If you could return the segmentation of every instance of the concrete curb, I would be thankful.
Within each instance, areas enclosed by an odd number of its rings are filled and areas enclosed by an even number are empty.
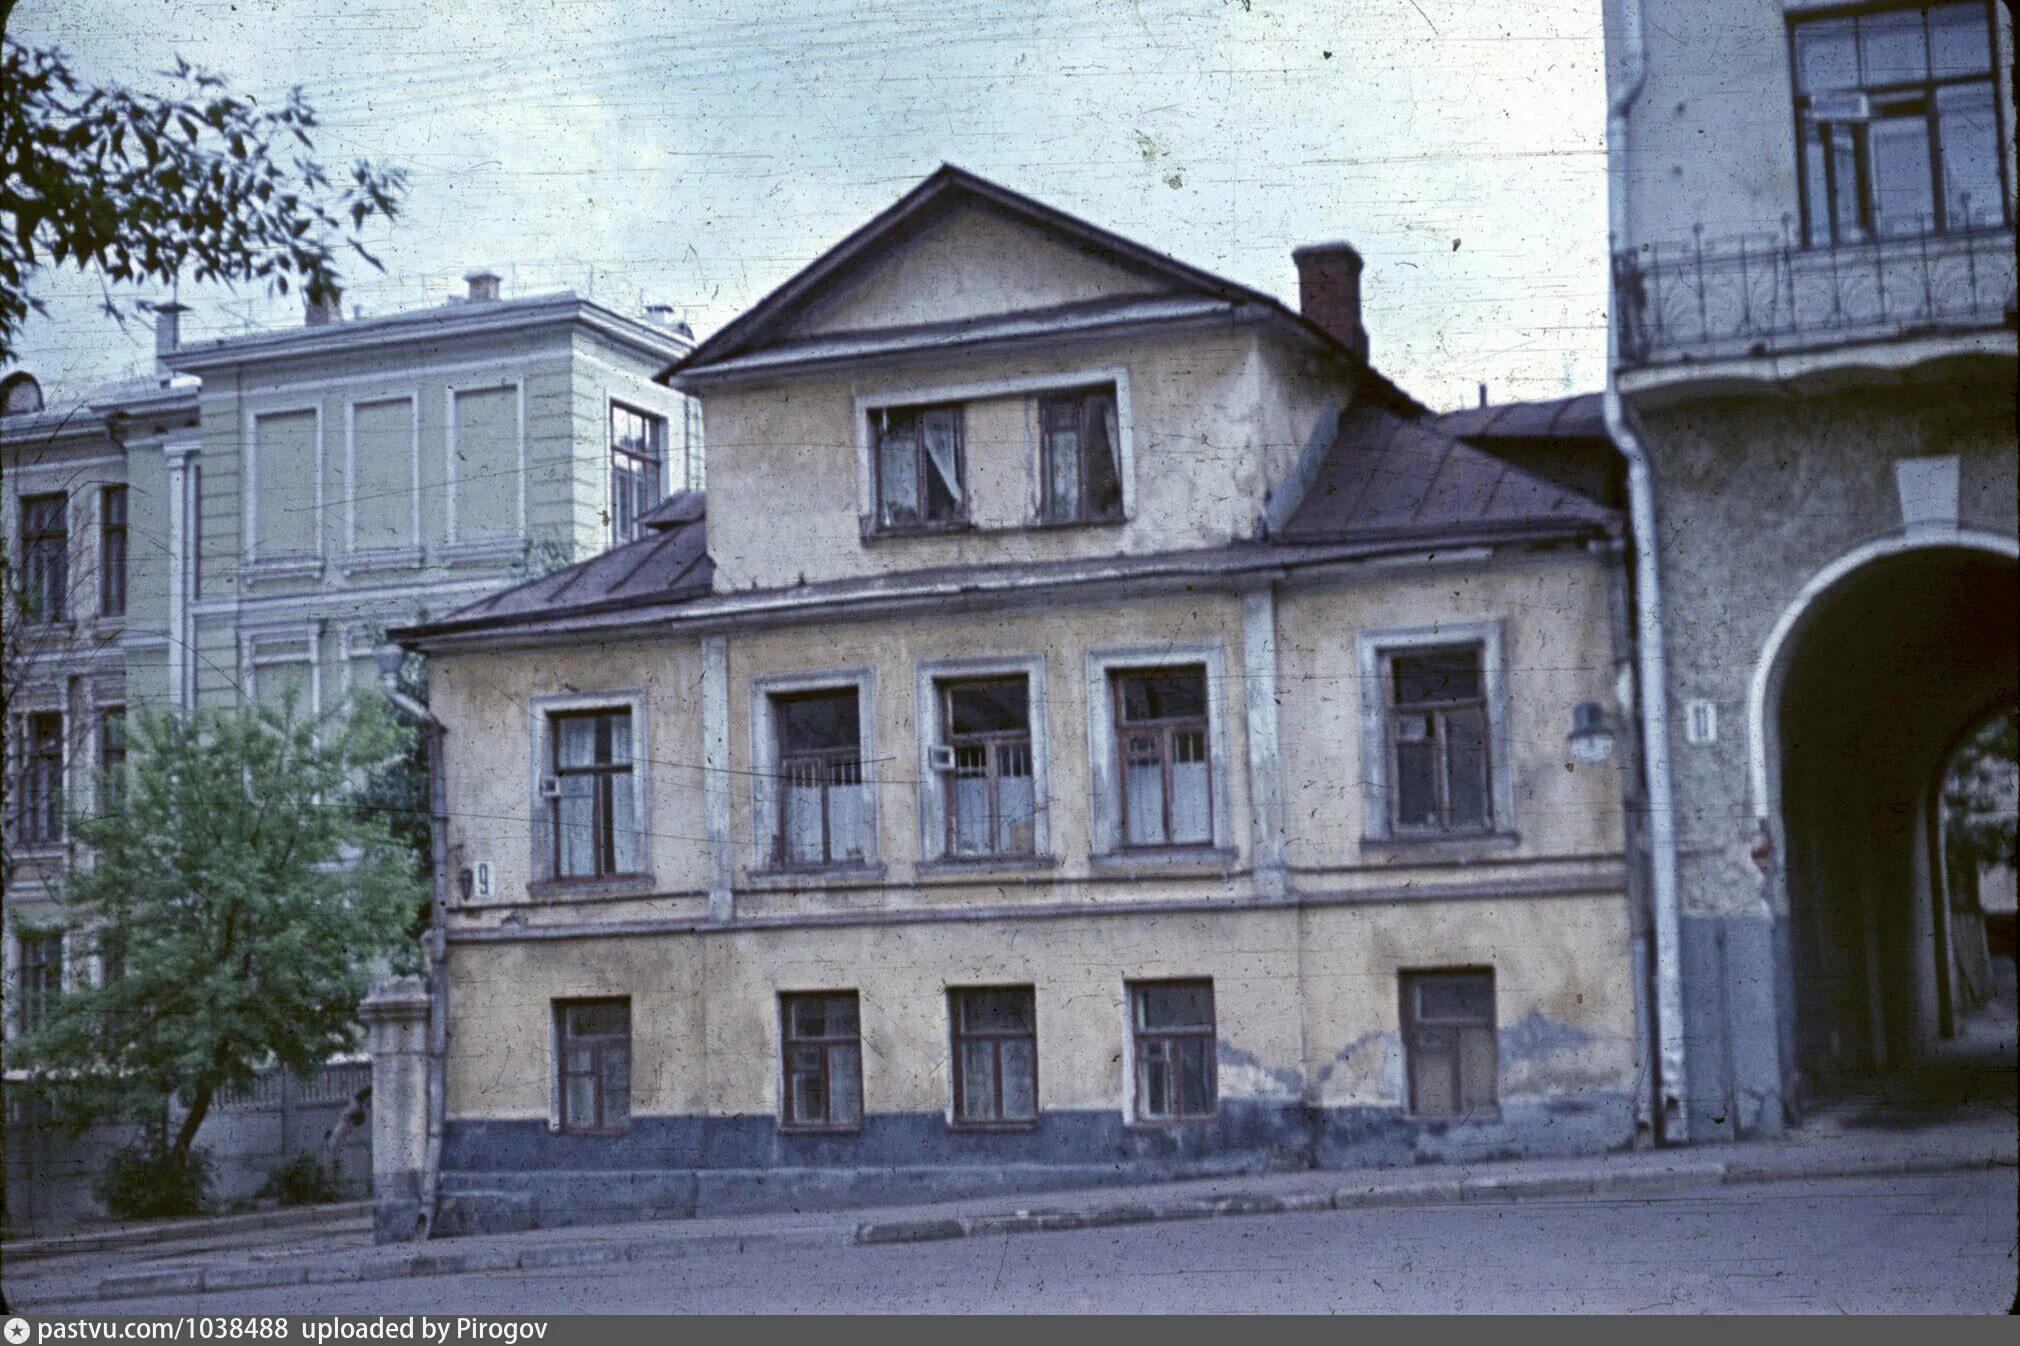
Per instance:
[[[65,1303],[333,1283],[612,1265],[660,1257],[766,1246],[867,1246],[1259,1215],[1406,1206],[1482,1204],[1529,1198],[1643,1196],[1714,1186],[1839,1177],[1894,1176],[2016,1166],[2011,1146],[1953,1155],[1868,1160],[1794,1157],[1678,1158],[1661,1166],[1579,1174],[1439,1173],[1280,1193],[1259,1190],[1145,1200],[1140,1198],[1084,1208],[1029,1210],[962,1217],[939,1215],[744,1233],[704,1232],[655,1234],[523,1247],[438,1245],[377,1261],[170,1268],[103,1278],[93,1294],[56,1302]]]
[[[1840,1160],[1795,1164],[1750,1160],[1683,1160],[1664,1167],[1585,1175],[1455,1175],[1321,1191],[1279,1194],[1259,1192],[1068,1210],[1037,1210],[962,1218],[940,1217],[862,1222],[853,1240],[860,1245],[925,1242],[1003,1234],[1049,1232],[1161,1221],[1210,1219],[1228,1216],[1442,1204],[1482,1204],[1516,1199],[1578,1196],[1649,1195],[1707,1186],[1837,1177],[1892,1176],[2014,1166],[2014,1154],[2009,1151],[1864,1163]]]
[[[818,1245],[847,1246],[852,1232],[844,1225],[823,1228],[736,1234],[662,1235],[571,1244],[550,1244],[523,1248],[487,1246],[459,1248],[439,1244],[401,1257],[366,1263],[248,1264],[167,1269],[105,1277],[93,1292],[47,1303],[70,1303],[335,1283],[407,1279],[515,1270],[537,1271],[571,1267],[607,1266],[665,1256],[741,1249],[754,1246]]]
[[[12,1262],[126,1248],[151,1243],[312,1226],[327,1223],[358,1221],[369,1227],[373,1206],[368,1200],[245,1214],[151,1223],[136,1227],[88,1233],[0,1241],[0,1253]]]

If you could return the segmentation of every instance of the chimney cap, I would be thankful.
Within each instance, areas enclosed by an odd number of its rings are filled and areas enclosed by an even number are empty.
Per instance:
[[[467,282],[472,282],[487,278],[494,280],[503,280],[500,273],[486,266],[480,266],[467,270],[463,275],[463,279]]]
[[[1321,258],[1340,257],[1350,260],[1356,267],[1364,265],[1363,256],[1355,246],[1345,241],[1331,241],[1307,244],[1293,248],[1292,255],[1294,261],[1302,261],[1308,257],[1316,260]]]
[[[466,272],[464,278],[468,285],[467,296],[470,301],[480,302],[500,299],[501,276],[490,268],[478,267]]]

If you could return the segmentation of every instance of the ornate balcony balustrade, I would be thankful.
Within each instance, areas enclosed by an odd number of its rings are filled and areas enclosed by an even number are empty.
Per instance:
[[[1934,226],[1869,242],[1825,248],[1800,247],[1793,222],[1785,217],[1783,233],[1707,240],[1699,229],[1689,242],[1672,246],[1649,245],[1614,255],[1613,266],[1621,365],[1632,368],[1805,352],[1929,333],[2015,325],[2015,231],[2004,221],[1937,233]]]

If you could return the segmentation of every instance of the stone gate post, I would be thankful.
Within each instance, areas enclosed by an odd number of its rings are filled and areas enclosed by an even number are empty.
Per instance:
[[[429,998],[424,979],[410,975],[377,984],[359,1007],[372,1064],[372,1181],[375,1239],[382,1243],[413,1239],[418,1229],[427,1135],[427,1045]]]

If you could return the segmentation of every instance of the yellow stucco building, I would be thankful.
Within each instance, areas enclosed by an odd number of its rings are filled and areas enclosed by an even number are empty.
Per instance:
[[[1434,417],[1371,368],[1359,315],[1360,259],[1342,244],[1299,251],[1300,308],[1183,265],[959,170],[944,168],[662,376],[704,403],[708,491],[670,498],[643,539],[394,635],[427,658],[448,793],[438,1142],[380,1196],[382,1230],[438,1198],[438,1232],[645,1215],[900,1199],[1185,1173],[1623,1147],[1636,1136],[1646,1046],[1628,840],[1631,741],[1612,747],[1628,659],[1613,459],[1585,399],[1513,416]]]

